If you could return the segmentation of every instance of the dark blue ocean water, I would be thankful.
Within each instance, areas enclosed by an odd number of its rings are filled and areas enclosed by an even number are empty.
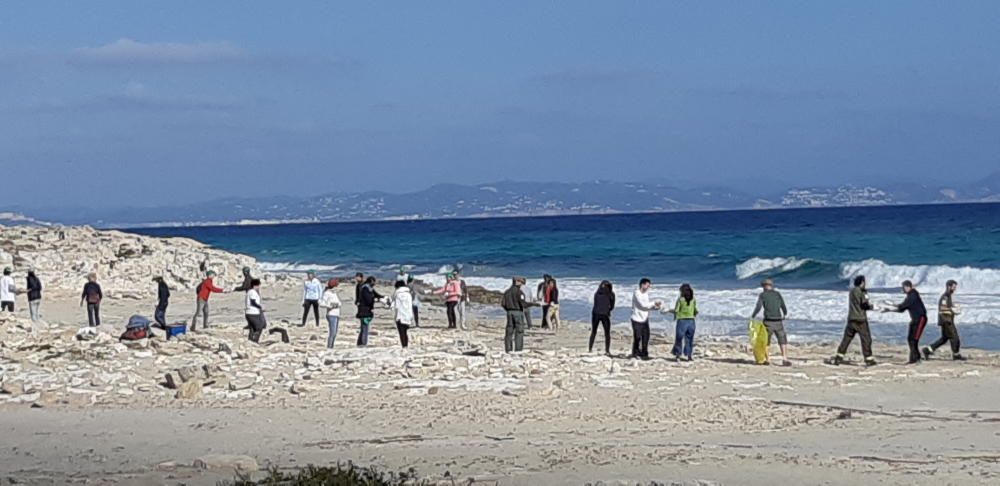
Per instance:
[[[865,273],[872,288],[883,289],[885,301],[897,298],[896,287],[905,278],[915,281],[931,307],[946,279],[959,279],[969,323],[987,326],[976,332],[993,333],[1000,342],[1000,234],[1000,204],[963,204],[957,205],[773,210],[519,218],[137,229],[140,234],[190,237],[224,249],[251,255],[274,268],[318,268],[323,275],[343,275],[357,271],[390,276],[400,264],[411,266],[412,273],[428,277],[460,262],[470,282],[501,289],[513,274],[535,277],[547,272],[560,278],[569,313],[586,315],[586,302],[598,280],[607,279],[628,290],[640,276],[653,277],[663,298],[672,300],[676,283],[691,282],[699,292],[704,320],[715,322],[721,332],[739,333],[753,301],[757,281],[766,276],[776,278],[787,299],[802,307],[792,311],[818,334],[839,332],[848,278]],[[906,322],[902,316],[891,315],[883,320],[891,327]]]

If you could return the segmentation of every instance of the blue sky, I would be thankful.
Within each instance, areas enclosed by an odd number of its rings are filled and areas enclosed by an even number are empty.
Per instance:
[[[1000,170],[1000,1],[767,2],[657,1],[587,2],[253,2],[36,1],[0,4],[0,178],[4,205],[43,206],[157,205],[234,196],[319,193],[373,189],[405,192],[441,182],[477,183],[503,179],[555,181],[667,179],[682,184],[727,184],[747,189],[848,182],[964,182]]]

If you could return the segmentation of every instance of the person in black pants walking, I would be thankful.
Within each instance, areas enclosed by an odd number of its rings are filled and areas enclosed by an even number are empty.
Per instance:
[[[953,360],[958,360],[963,361],[967,359],[960,354],[960,339],[955,322],[955,318],[960,312],[957,306],[953,301],[953,295],[957,289],[958,283],[954,280],[949,280],[946,284],[946,292],[939,298],[938,313],[938,324],[941,328],[941,337],[930,346],[923,349],[923,353],[924,359],[930,359],[930,356],[939,348],[950,341]]]
[[[604,348],[606,356],[611,356],[610,349],[610,343],[611,339],[610,334],[611,314],[615,306],[615,295],[613,291],[612,284],[606,280],[601,282],[594,296],[594,302],[592,310],[592,328],[589,340],[588,351],[592,353],[599,325],[603,326],[604,336]]]
[[[898,312],[908,312],[911,320],[909,326],[907,338],[907,342],[909,347],[909,355],[908,364],[914,364],[920,361],[921,357],[919,346],[919,342],[927,322],[927,316],[926,309],[918,292],[914,287],[911,281],[907,280],[902,283],[903,292],[906,294],[905,300],[894,308],[886,309]]]
[[[158,288],[157,292],[158,300],[154,313],[154,319],[155,321],[161,329],[166,329],[167,325],[165,315],[168,306],[170,295],[169,287],[161,276],[153,277],[153,281],[157,282]]]

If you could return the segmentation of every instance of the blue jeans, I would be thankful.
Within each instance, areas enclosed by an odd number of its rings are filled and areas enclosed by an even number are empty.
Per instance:
[[[363,347],[368,345],[368,341],[370,325],[373,319],[372,317],[365,317],[360,319],[360,325],[359,334],[357,342],[357,346]]]
[[[156,323],[157,323],[165,329],[167,325],[165,315],[167,307],[165,306],[156,306],[154,313],[154,319]]]
[[[696,325],[694,319],[681,319],[676,322],[675,342],[671,353],[679,358],[682,354],[691,360],[693,349],[693,344]]]
[[[339,316],[332,316],[328,315],[327,317],[329,332],[327,342],[327,348],[333,349],[338,331],[339,325]]]

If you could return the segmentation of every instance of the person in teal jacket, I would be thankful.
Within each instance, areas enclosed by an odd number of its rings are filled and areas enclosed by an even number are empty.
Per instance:
[[[673,311],[676,321],[676,327],[675,340],[672,353],[676,360],[680,361],[683,356],[688,361],[692,361],[693,347],[695,328],[695,318],[698,314],[697,303],[694,297],[694,293],[692,287],[686,283],[680,286],[680,295],[677,300]]]

